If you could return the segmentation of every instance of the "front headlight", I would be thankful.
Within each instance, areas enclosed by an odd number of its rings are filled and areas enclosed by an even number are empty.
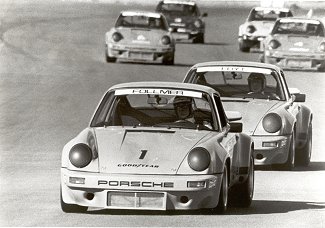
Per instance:
[[[92,158],[92,152],[88,145],[81,143],[79,144],[77,144],[72,147],[69,154],[69,159],[72,165],[73,165],[78,168],[82,168],[86,166],[91,162]]]
[[[265,115],[262,122],[263,127],[266,132],[270,133],[274,133],[280,130],[282,126],[282,120],[280,116],[278,114],[274,113],[270,113],[266,115]]]
[[[202,25],[203,24],[201,20],[195,20],[194,25],[196,28],[200,28]]]
[[[123,39],[122,33],[121,35],[119,32],[114,32],[112,35],[112,40],[113,38],[114,42],[118,42],[122,39]]]
[[[247,25],[246,32],[249,33],[253,33],[257,30],[256,29],[253,25],[249,25],[248,27]]]
[[[210,159],[210,154],[206,149],[201,147],[198,147],[193,149],[189,152],[188,159],[188,163],[190,167],[191,168],[196,171],[202,171],[208,168],[209,167],[211,158]]]
[[[167,45],[171,43],[171,41],[170,37],[165,35],[165,37],[164,35],[161,39],[161,41],[163,45]]]
[[[276,49],[281,46],[280,42],[276,40],[271,40],[268,44],[271,49]]]

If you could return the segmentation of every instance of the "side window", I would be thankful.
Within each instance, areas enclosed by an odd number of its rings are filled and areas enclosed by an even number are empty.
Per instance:
[[[290,93],[288,89],[287,82],[286,84],[285,76],[282,70],[281,73],[281,74],[284,85],[283,88],[285,91],[285,92],[289,98],[291,97]]]
[[[220,97],[216,95],[214,95],[214,98],[218,111],[221,124],[221,128],[223,128],[227,125],[228,121],[224,111],[223,106],[221,102]]]
[[[110,108],[113,100],[114,98],[114,92],[110,92],[112,93],[107,93],[103,99],[99,107],[96,112],[92,121],[91,122],[91,127],[94,127],[102,125],[105,121]]]

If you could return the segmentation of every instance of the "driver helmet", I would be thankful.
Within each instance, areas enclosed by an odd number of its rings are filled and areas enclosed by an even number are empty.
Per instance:
[[[249,90],[252,92],[263,92],[266,86],[266,79],[264,74],[260,73],[251,73],[248,78],[247,81],[248,79]]]

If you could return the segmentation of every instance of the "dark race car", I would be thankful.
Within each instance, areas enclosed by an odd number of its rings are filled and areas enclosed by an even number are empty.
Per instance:
[[[159,2],[156,8],[156,12],[159,12],[164,14],[167,20],[170,27],[173,28],[173,34],[176,40],[191,40],[195,43],[204,43],[205,39],[205,23],[202,18],[207,16],[207,13],[201,14],[199,9],[196,3],[192,1],[179,1],[165,0]]]

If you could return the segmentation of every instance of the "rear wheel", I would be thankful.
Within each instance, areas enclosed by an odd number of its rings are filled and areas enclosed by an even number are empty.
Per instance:
[[[236,185],[232,187],[230,196],[231,202],[232,205],[242,207],[249,207],[251,204],[253,198],[254,190],[254,159],[252,156],[250,159],[250,166],[248,172],[248,178],[241,184]]]
[[[62,212],[63,211],[67,213],[83,213],[87,211],[87,207],[77,205],[73,204],[67,204],[63,201],[62,194],[62,190],[60,187],[60,200]]]
[[[305,144],[302,148],[298,149],[297,153],[297,157],[296,161],[297,165],[306,166],[308,166],[310,162],[312,150],[312,123],[310,122],[308,129],[307,136],[307,140]]]

